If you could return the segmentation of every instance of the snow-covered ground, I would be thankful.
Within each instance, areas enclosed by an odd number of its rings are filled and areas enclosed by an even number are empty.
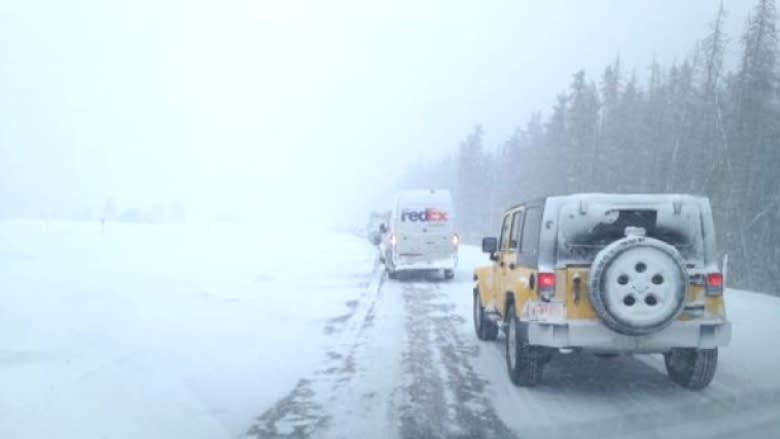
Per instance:
[[[368,290],[374,263],[373,249],[358,238],[302,228],[297,235],[244,226],[150,226],[109,224],[102,233],[99,224],[74,223],[0,222],[0,438],[74,437],[166,437],[232,437],[244,434],[253,419],[315,368],[332,339],[328,325],[348,316],[357,299]]]
[[[689,392],[668,381],[659,356],[622,357],[610,360],[576,355],[555,357],[546,370],[543,385],[533,389],[514,388],[507,379],[501,342],[478,342],[471,326],[471,268],[487,260],[472,246],[461,249],[461,268],[453,282],[429,279],[386,280],[374,264],[375,250],[362,238],[303,227],[289,229],[242,226],[153,226],[81,223],[0,221],[0,438],[63,438],[380,437],[727,437],[767,437],[780,432],[780,348],[780,298],[740,291],[727,291],[728,313],[735,326],[732,345],[723,350],[714,383],[702,392]]]

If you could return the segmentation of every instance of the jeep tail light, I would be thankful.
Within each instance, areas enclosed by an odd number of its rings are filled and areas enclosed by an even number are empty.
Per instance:
[[[554,273],[538,273],[538,290],[541,297],[544,301],[549,301],[554,297],[555,293],[556,281],[556,277]]]
[[[707,275],[706,290],[706,294],[709,296],[717,296],[722,295],[724,287],[724,281],[722,273],[711,273]]]
[[[389,242],[392,247],[395,247],[397,243],[397,238],[395,234],[393,233],[391,233],[389,237]]]
[[[460,241],[459,236],[458,234],[453,234],[451,238],[451,242],[454,247],[456,247],[458,246]]]

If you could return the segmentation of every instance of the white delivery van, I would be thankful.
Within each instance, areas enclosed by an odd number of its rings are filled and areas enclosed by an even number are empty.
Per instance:
[[[459,236],[456,232],[453,202],[450,192],[446,190],[407,190],[397,194],[390,217],[389,224],[382,228],[385,234],[382,244],[382,258],[390,278],[394,278],[399,271],[441,271],[446,279],[452,279],[458,260]]]

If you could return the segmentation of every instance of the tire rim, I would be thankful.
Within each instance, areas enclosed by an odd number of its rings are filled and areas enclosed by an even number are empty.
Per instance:
[[[507,356],[509,365],[511,369],[515,369],[517,346],[517,337],[514,317],[512,316],[509,323],[507,330]],[[512,314],[515,311],[511,310]]]
[[[667,319],[679,309],[680,302],[679,291],[683,288],[682,281],[684,277],[676,261],[658,249],[646,246],[639,246],[627,250],[615,258],[604,273],[603,282],[605,304],[611,314],[620,321],[634,327],[647,327],[655,325]]]

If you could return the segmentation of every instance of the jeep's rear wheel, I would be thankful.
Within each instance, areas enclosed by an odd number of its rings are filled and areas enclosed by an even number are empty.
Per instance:
[[[505,345],[507,366],[510,379],[515,386],[532,387],[537,385],[541,380],[543,367],[547,359],[542,348],[528,345],[525,335],[520,331],[520,322],[515,313],[515,308],[514,304],[510,304],[507,309],[506,326],[506,341]]]
[[[713,378],[717,367],[718,353],[717,348],[711,349],[676,348],[664,355],[665,365],[670,378],[676,383],[684,387],[695,390],[703,389],[709,385]]]
[[[494,322],[490,321],[485,314],[484,308],[481,303],[479,292],[478,288],[474,288],[473,313],[474,326],[477,337],[481,340],[494,340],[497,338],[498,330],[498,325]]]
[[[607,327],[617,332],[628,335],[644,335],[659,331],[673,322],[682,311],[684,306],[688,284],[687,274],[684,263],[679,253],[674,247],[656,239],[639,236],[631,236],[614,242],[603,249],[594,259],[590,275],[590,299],[597,314]]]

